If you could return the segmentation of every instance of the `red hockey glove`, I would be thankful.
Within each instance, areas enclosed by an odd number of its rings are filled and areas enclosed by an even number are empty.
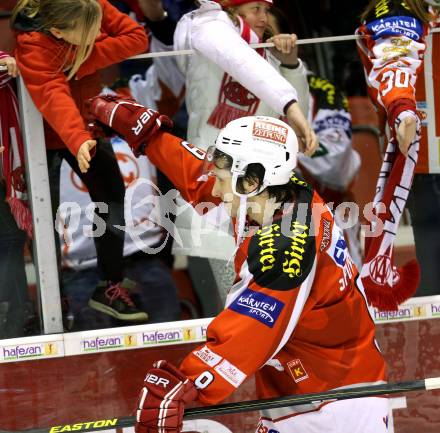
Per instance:
[[[148,108],[146,108],[133,100],[116,96],[105,95],[93,97],[87,101],[87,111],[86,120],[88,121],[90,130],[99,136],[101,132],[99,129],[100,124],[110,128],[125,139],[136,156],[142,155],[149,140],[153,136],[160,130],[170,130],[173,125],[172,121],[168,117]]]
[[[162,360],[154,363],[154,368],[149,370],[144,381],[144,386],[139,396],[137,403],[135,433],[180,433],[182,428],[185,404],[196,399],[198,392],[193,383],[179,370],[167,361]]]

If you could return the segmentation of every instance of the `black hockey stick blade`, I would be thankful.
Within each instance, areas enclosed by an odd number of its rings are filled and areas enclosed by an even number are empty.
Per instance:
[[[316,393],[289,396],[271,399],[255,400],[202,407],[188,408],[184,414],[184,419],[197,419],[203,417],[209,417],[221,415],[284,407],[328,401],[332,401],[376,396],[388,394],[403,393],[420,390],[431,390],[440,388],[440,377],[435,378],[423,379],[413,381],[348,388]],[[135,422],[135,416],[79,422],[77,423],[17,431],[9,431],[0,429],[0,433],[44,433],[89,432],[127,427],[132,427]]]

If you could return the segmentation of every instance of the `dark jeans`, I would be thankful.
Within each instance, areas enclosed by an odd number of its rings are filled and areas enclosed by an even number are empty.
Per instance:
[[[125,226],[124,211],[124,203],[125,187],[112,146],[108,141],[100,141],[97,146],[96,153],[91,160],[89,169],[86,174],[80,172],[76,158],[67,149],[53,150],[48,150],[47,155],[53,216],[55,220],[60,198],[60,169],[63,158],[66,161],[87,187],[92,201],[96,203],[103,202],[108,205],[108,213],[95,211],[95,224],[100,222],[99,217],[106,223],[106,229],[103,235],[94,238],[97,255],[99,274],[99,278],[103,280],[120,281],[123,277],[123,266],[122,262],[123,256],[124,232],[114,226]],[[60,249],[58,245],[57,250],[58,265],[60,263]]]
[[[421,296],[440,295],[440,174],[416,174],[407,204],[410,211],[415,242],[417,258],[421,268],[421,281],[417,291],[416,296]]]
[[[130,294],[138,307],[149,314],[149,323],[154,323],[180,320],[180,306],[177,294],[177,289],[168,267],[159,258],[139,252],[124,259],[125,276],[136,282],[136,288]],[[99,278],[96,268],[91,268],[80,271],[66,270],[62,272],[64,292],[68,299],[71,313],[73,314],[73,326],[72,331],[106,328],[120,326],[127,326],[127,322],[122,322],[107,315],[102,314],[88,307],[87,303]]]
[[[24,259],[24,247],[26,236],[24,231],[20,230],[11,214],[9,206],[5,201],[5,186],[0,181],[0,338],[11,338],[23,336],[26,317],[26,310],[29,305]]]

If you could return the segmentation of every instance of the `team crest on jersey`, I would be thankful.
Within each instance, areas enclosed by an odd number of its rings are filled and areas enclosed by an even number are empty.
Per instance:
[[[308,374],[304,368],[302,363],[300,359],[295,359],[288,362],[287,361],[287,366],[296,384],[304,380],[309,378]]]
[[[260,322],[269,328],[273,328],[285,304],[281,301],[264,293],[254,291],[248,288],[230,304],[228,308],[238,313],[252,318]]]

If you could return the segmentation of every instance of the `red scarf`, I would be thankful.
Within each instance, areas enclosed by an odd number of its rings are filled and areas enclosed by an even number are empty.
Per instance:
[[[260,101],[254,94],[250,92],[232,77],[226,73],[223,77],[219,94],[218,103],[208,119],[208,124],[220,129],[224,128],[230,121],[247,116],[251,116],[255,114],[258,108]],[[257,35],[252,30],[248,24],[238,15],[241,36],[248,44],[261,42]],[[257,52],[264,57],[265,53],[264,49],[257,49]]]
[[[379,202],[383,202],[385,212],[375,212],[383,225],[383,229],[376,224],[371,226],[372,232],[376,231],[380,236],[366,238],[364,264],[361,270],[361,278],[369,304],[381,310],[397,310],[399,305],[414,294],[418,286],[420,278],[420,269],[416,260],[412,260],[400,267],[394,265],[393,254],[394,242],[402,213],[404,209],[412,182],[418,156],[420,137],[420,122],[418,125],[416,137],[409,147],[408,157],[404,156],[399,150],[395,131],[400,123],[399,119],[395,119],[392,138],[389,140],[376,187],[376,194],[374,200],[375,209]]]
[[[11,212],[19,228],[25,231],[31,239],[32,236],[32,216],[28,206],[27,189],[24,174],[24,149],[20,129],[18,103],[17,98],[11,84],[9,75],[5,72],[0,72],[0,147],[4,147],[4,151],[0,155],[1,170],[6,181],[6,200],[11,208]],[[8,56],[0,51],[0,59]]]

